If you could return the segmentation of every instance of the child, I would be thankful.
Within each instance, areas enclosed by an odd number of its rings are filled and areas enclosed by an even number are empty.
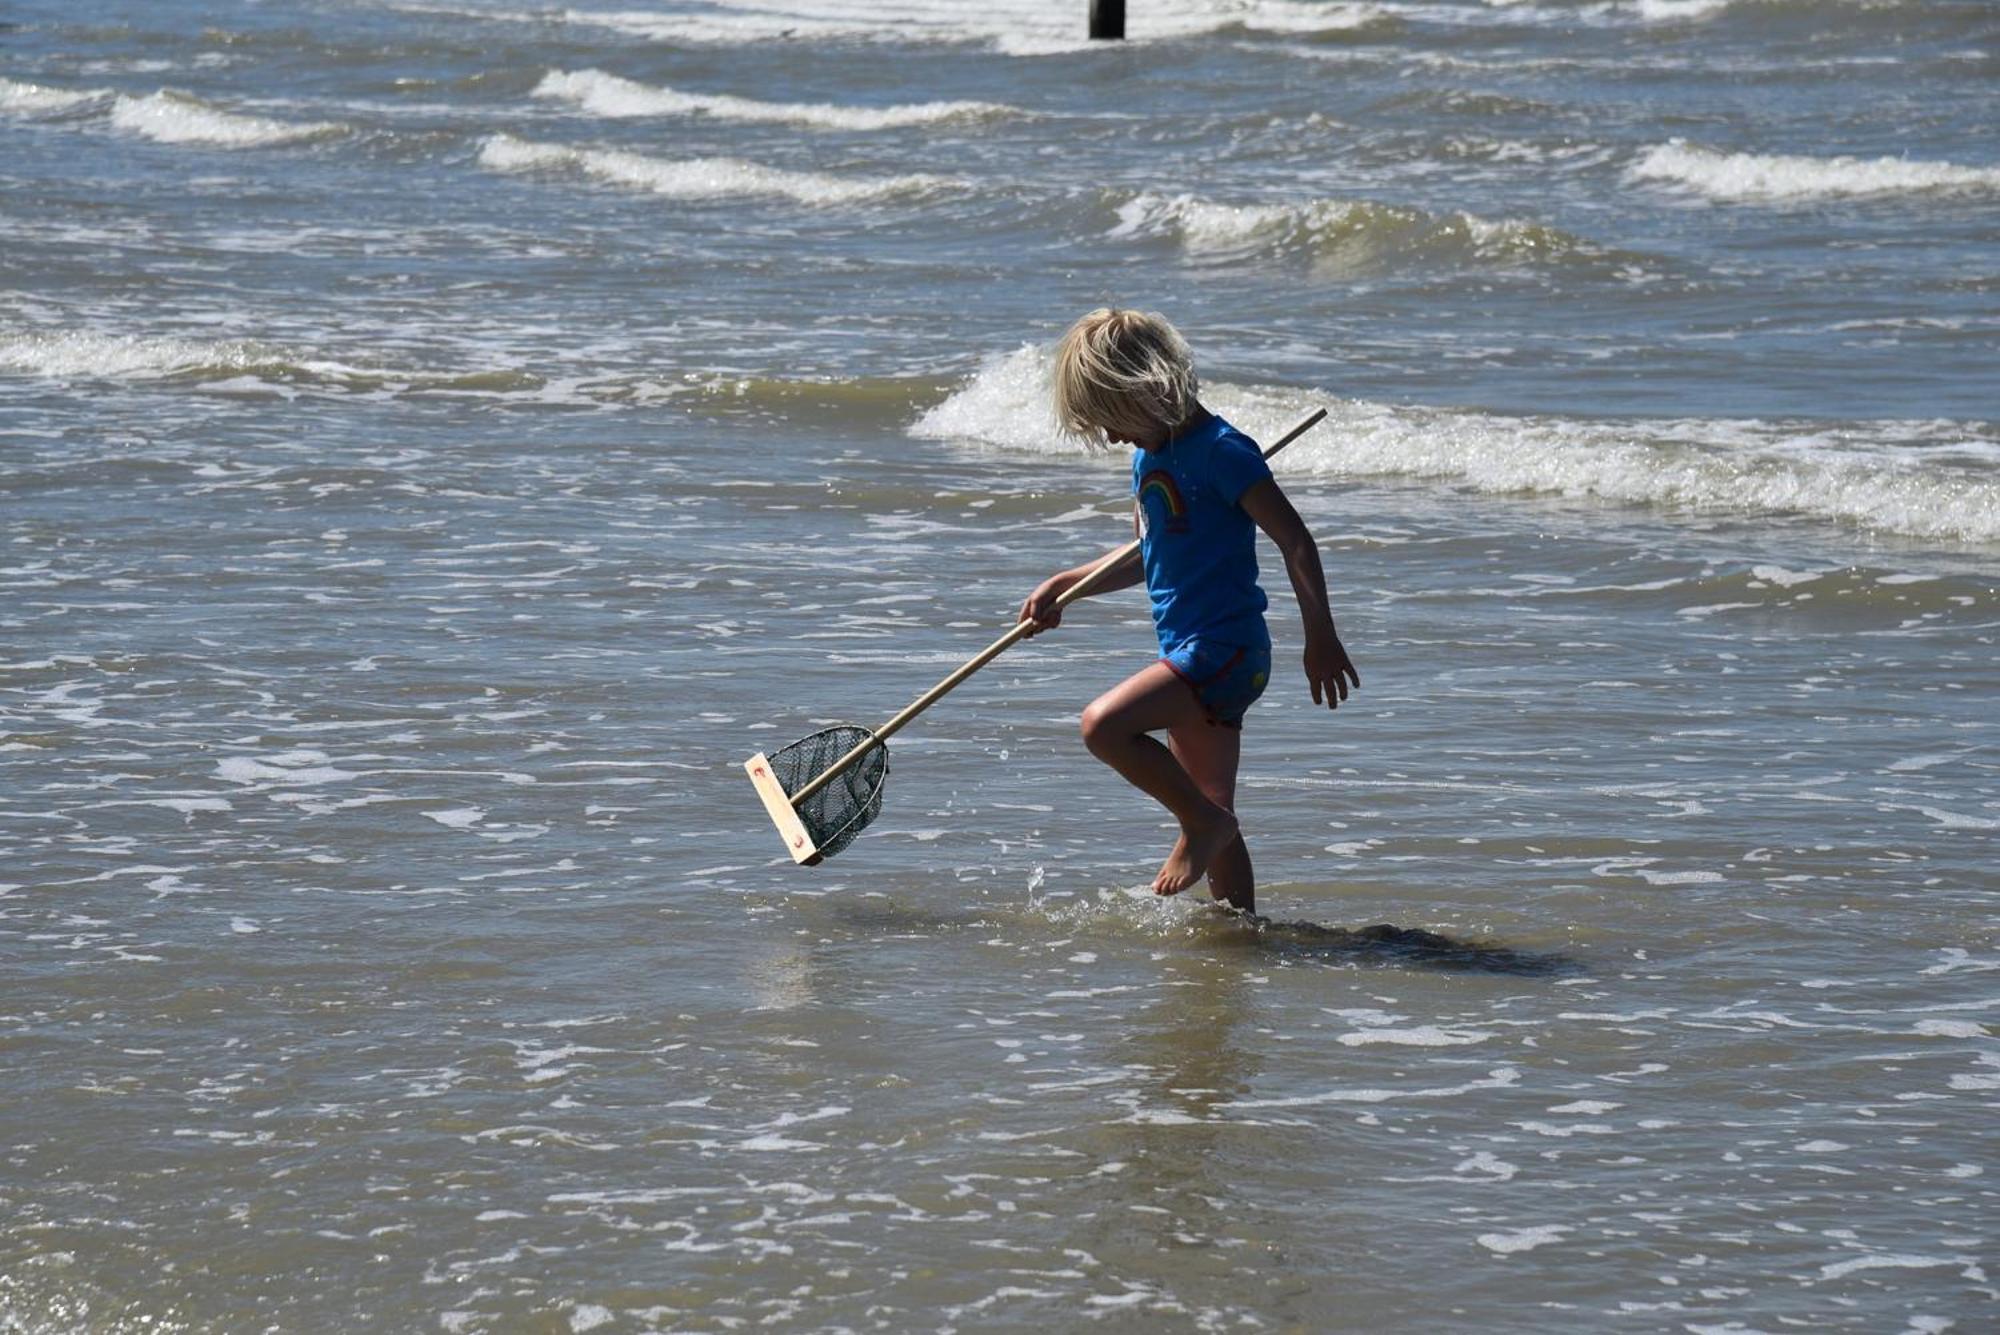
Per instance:
[[[1262,613],[1268,602],[1258,585],[1253,524],[1270,536],[1284,557],[1304,622],[1304,668],[1314,701],[1335,709],[1360,682],[1330,616],[1322,568],[1314,541],[1250,439],[1200,405],[1191,354],[1179,333],[1161,315],[1101,308],[1077,320],[1058,346],[1054,388],[1056,414],[1065,430],[1093,445],[1108,441],[1136,446],[1132,462],[1135,525],[1143,546],[1092,592],[1120,589],[1145,580],[1162,657],[1093,701],[1080,718],[1083,738],[1091,752],[1168,809],[1180,823],[1180,836],[1153,882],[1154,893],[1172,896],[1207,876],[1212,896],[1243,912],[1254,912],[1253,869],[1233,808],[1243,715],[1265,687],[1270,667],[1270,641]],[[1023,603],[1019,616],[1044,631],[1061,623],[1056,600],[1093,568],[1093,562],[1050,576]],[[1166,746],[1150,734],[1165,730]]]

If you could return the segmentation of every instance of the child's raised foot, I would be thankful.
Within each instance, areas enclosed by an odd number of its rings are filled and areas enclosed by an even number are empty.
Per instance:
[[[1154,893],[1164,896],[1177,894],[1199,881],[1207,872],[1210,863],[1238,837],[1239,825],[1236,816],[1218,807],[1215,819],[1185,829],[1153,882]]]

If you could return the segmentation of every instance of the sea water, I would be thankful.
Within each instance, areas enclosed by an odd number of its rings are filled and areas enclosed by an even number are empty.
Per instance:
[[[1988,1330],[1994,1322],[2000,480],[1996,12],[1981,0],[1133,0],[1128,42],[1090,45],[1083,1],[22,3],[0,45],[0,1320],[4,1330]],[[1077,742],[1078,708],[1151,657],[1143,600],[1106,597],[1006,655],[896,738],[882,818],[833,862],[793,868],[739,766],[833,720],[878,724],[994,638],[1036,580],[1128,536],[1125,461],[1062,442],[1045,408],[1049,346],[1069,319],[1105,301],[1165,311],[1189,333],[1212,406],[1267,441],[1316,406],[1331,415],[1276,465],[1320,545],[1363,689],[1334,714],[1309,702],[1284,571],[1264,552],[1279,670],[1248,726],[1239,806],[1259,870],[1261,923],[1143,894],[1173,830]]]

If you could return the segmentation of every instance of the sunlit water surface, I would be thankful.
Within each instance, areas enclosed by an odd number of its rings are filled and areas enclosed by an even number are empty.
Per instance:
[[[1137,4],[1125,47],[1087,49],[1077,5],[661,4],[605,10],[288,1],[251,7],[15,5],[0,86],[0,1330],[1987,1330],[1995,1313],[1993,1149],[2000,485],[1992,11],[1977,3]],[[1008,654],[897,738],[881,819],[826,866],[794,869],[752,795],[740,762],[835,720],[878,724],[997,635],[1034,581],[1125,536],[1124,464],[1057,441],[1042,406],[1048,343],[1069,317],[1105,299],[1169,310],[1195,340],[1215,406],[1267,441],[1315,406],[1332,413],[1278,468],[1319,540],[1364,689],[1331,716],[1305,697],[1284,575],[1266,551],[1280,674],[1249,720],[1240,810],[1259,866],[1261,922],[1141,894],[1173,831],[1076,741],[1077,709],[1150,656],[1143,600],[1108,598]]]

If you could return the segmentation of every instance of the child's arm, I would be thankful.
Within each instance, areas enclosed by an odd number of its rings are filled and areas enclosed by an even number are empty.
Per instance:
[[[1066,591],[1096,568],[1104,558],[1100,557],[1084,564],[1058,573],[1043,581],[1023,602],[1017,620],[1036,622],[1036,628],[1027,633],[1027,638],[1060,625],[1063,610],[1055,604]],[[1143,580],[1144,574],[1139,554],[1134,552],[1111,569],[1086,597],[1134,586]],[[1135,510],[1134,526],[1137,531],[1137,515]]]
[[[1334,708],[1359,686],[1359,676],[1337,634],[1329,608],[1323,569],[1315,542],[1297,512],[1274,479],[1264,479],[1249,487],[1238,500],[1242,508],[1272,540],[1282,554],[1299,604],[1305,632],[1304,666],[1314,701]]]

